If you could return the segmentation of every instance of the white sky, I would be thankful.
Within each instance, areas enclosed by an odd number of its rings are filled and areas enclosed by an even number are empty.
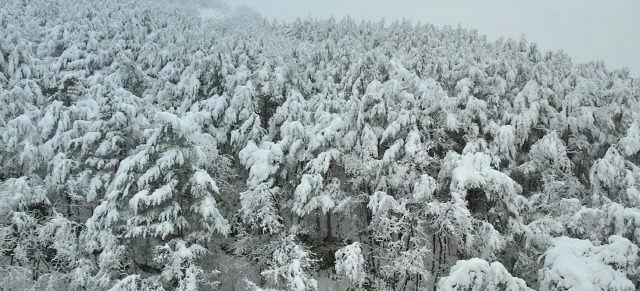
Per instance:
[[[522,34],[528,41],[536,42],[540,51],[557,50],[563,49],[572,59],[575,64],[595,60],[604,60],[608,70],[629,67],[632,77],[640,77],[640,1],[636,0],[395,0],[236,0],[234,3],[247,5],[262,13],[265,17],[289,21],[310,16],[326,19],[332,15],[339,19],[347,15],[358,20],[365,19],[375,21],[385,18],[388,23],[394,20],[410,19],[439,26],[448,25],[457,26],[460,22],[464,28],[477,29],[480,34],[488,35],[489,40],[495,40],[501,36],[510,37],[519,40]]]

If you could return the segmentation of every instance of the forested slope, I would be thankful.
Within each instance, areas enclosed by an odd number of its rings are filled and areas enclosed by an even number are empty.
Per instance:
[[[220,12],[215,20],[198,17],[198,8],[143,0],[33,0],[1,2],[0,6],[0,290],[313,290],[326,288],[344,290],[634,290],[640,286],[638,247],[640,243],[640,80],[631,78],[627,69],[609,71],[602,62],[574,65],[565,53],[539,52],[534,43],[506,39],[490,42],[473,30],[400,22],[358,23],[351,19],[299,20],[289,24],[263,20],[256,13],[213,5]]]

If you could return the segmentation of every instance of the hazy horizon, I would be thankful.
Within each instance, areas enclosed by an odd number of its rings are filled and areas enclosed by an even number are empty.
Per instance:
[[[289,21],[310,16],[320,18],[327,18],[333,16],[339,19],[348,16],[358,20],[378,21],[384,18],[389,22],[404,19],[441,26],[448,25],[456,26],[460,23],[464,28],[475,29],[492,41],[504,36],[519,40],[523,35],[528,41],[536,43],[541,51],[564,51],[570,56],[575,64],[599,60],[603,60],[610,71],[627,67],[634,78],[640,77],[640,34],[640,1],[635,2],[618,0],[605,2],[593,0],[582,1],[572,0],[559,2],[550,0],[544,0],[532,2],[518,2],[495,0],[422,1],[416,0],[407,0],[400,3],[386,0],[356,0],[346,1],[328,0],[320,2],[308,0],[237,0],[233,5],[245,5],[258,11],[267,18]]]

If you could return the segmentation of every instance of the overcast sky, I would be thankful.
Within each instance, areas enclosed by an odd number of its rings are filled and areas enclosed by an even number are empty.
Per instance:
[[[242,3],[260,12],[268,18],[273,18],[289,21],[310,16],[321,18],[326,18],[332,15],[339,19],[347,15],[359,20],[365,19],[378,21],[383,18],[389,21],[407,19],[431,23],[438,26],[447,25],[457,26],[460,22],[463,27],[475,29],[488,36],[489,40],[495,40],[501,36],[510,37],[519,40],[522,34],[529,41],[536,42],[540,50],[544,51],[561,49],[570,55],[575,64],[595,60],[604,60],[608,69],[629,68],[633,77],[640,77],[640,1],[636,0],[462,0],[278,0],[237,0],[233,3]]]

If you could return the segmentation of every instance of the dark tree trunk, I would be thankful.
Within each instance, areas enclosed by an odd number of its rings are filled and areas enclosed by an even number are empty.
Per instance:
[[[325,239],[325,241],[329,242],[331,240],[332,236],[332,224],[331,215],[331,211],[328,211],[326,214],[326,225],[327,231]]]

